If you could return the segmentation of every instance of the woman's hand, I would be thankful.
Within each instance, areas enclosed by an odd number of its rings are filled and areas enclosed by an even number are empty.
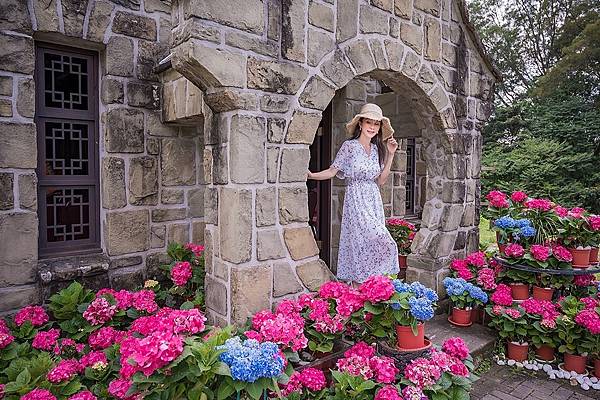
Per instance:
[[[313,175],[311,171],[309,170],[307,170],[307,180],[310,179],[314,178],[311,176]]]
[[[387,140],[387,145],[386,143],[388,153],[393,156],[396,151],[398,148],[398,142],[392,137]]]

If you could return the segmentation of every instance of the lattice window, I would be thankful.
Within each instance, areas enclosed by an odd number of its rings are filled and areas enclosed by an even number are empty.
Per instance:
[[[405,187],[406,191],[405,203],[406,213],[410,214],[414,213],[415,209],[415,185],[416,177],[415,168],[416,164],[415,159],[415,142],[414,138],[410,138],[412,139],[408,139],[406,153],[407,151],[407,166],[406,183]]]
[[[40,225],[39,256],[80,253],[99,250],[98,164],[97,131],[98,124],[97,71],[97,55],[92,52],[50,45],[38,44],[36,51],[36,122],[38,137],[38,197]]]

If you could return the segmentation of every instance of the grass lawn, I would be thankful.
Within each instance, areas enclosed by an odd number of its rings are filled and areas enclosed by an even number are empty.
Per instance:
[[[481,217],[479,226],[480,236],[480,248],[485,249],[489,247],[490,245],[495,243],[496,239],[495,232],[490,229],[490,224],[489,220],[485,219],[486,218]]]

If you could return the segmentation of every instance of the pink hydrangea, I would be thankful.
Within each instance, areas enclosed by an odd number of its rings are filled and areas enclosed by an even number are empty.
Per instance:
[[[41,389],[37,388],[20,397],[20,400],[57,400],[55,396],[49,391],[45,389]]]
[[[480,251],[469,254],[466,259],[467,263],[473,266],[480,268],[486,265],[486,258],[484,253]]]
[[[70,396],[68,400],[97,400],[97,397],[91,392],[86,390],[75,394],[75,395]]]
[[[32,342],[32,347],[39,350],[51,351],[56,345],[58,339],[60,335],[60,330],[54,328],[47,331],[41,331],[37,333]]]
[[[498,284],[496,291],[492,294],[490,298],[493,303],[498,305],[507,306],[511,306],[513,300],[512,295],[512,291],[510,287],[504,284]]]
[[[594,275],[589,274],[591,275],[578,275],[574,277],[574,279],[573,283],[578,286],[582,287],[586,287],[594,285],[595,287],[595,279]]]
[[[419,388],[414,386],[407,386],[403,388],[402,393],[404,400],[428,400],[428,397],[424,395],[423,391]]]
[[[318,369],[312,368],[305,368],[299,375],[299,379],[302,385],[310,390],[314,391],[318,391],[324,389],[327,384],[323,371]]]
[[[469,355],[469,350],[466,344],[462,338],[458,337],[453,337],[446,340],[442,345],[442,351],[446,353],[451,356],[455,357],[461,360],[465,360]]]
[[[114,296],[115,300],[117,304],[117,308],[121,310],[125,310],[131,307],[133,302],[133,294],[130,292],[126,290],[119,290],[121,291],[115,293]]]
[[[554,245],[552,248],[552,252],[555,258],[560,261],[565,262],[572,262],[573,256],[572,258],[572,253],[567,249],[564,247],[560,245]]]
[[[474,278],[474,276],[470,269],[468,268],[468,264],[467,260],[458,259],[454,259],[451,263],[450,268],[455,271],[458,277],[464,279],[468,281]]]
[[[588,308],[582,311],[576,315],[575,320],[576,323],[586,328],[591,334],[596,335],[600,334],[600,317],[595,309]]]
[[[585,210],[583,208],[577,207],[575,207],[570,210],[569,209],[568,215],[576,219],[580,219],[584,217]]]
[[[500,191],[491,191],[486,197],[492,207],[497,208],[507,208],[509,207],[509,203],[508,203],[506,194]]]
[[[346,292],[336,299],[336,310],[341,316],[348,317],[363,307],[366,300],[365,296],[359,291],[354,289],[351,289]]]
[[[183,310],[174,310],[170,311],[167,317],[172,323],[173,327],[173,332],[178,334],[181,333],[192,335],[202,332],[206,329],[205,320],[206,322],[206,318],[199,310],[194,308],[195,309]]]
[[[555,214],[562,218],[566,217],[568,214],[568,209],[564,207],[556,205],[554,209]]]
[[[378,390],[375,395],[374,400],[402,400],[402,398],[397,388],[393,385],[386,385]]]
[[[530,200],[529,200],[524,203],[525,207],[529,208],[530,209],[542,211],[548,211],[552,209],[553,208],[553,204],[550,200],[544,199],[532,199]]]
[[[590,227],[593,231],[600,231],[600,215],[590,215],[588,218],[588,223]]]
[[[325,299],[336,299],[340,297],[351,289],[350,286],[344,283],[340,282],[333,281],[329,281],[324,284],[320,287],[318,292],[319,296]]]
[[[71,380],[81,369],[81,366],[78,361],[70,359],[65,360],[61,360],[54,368],[49,371],[47,375],[47,379],[50,383],[57,384]]]
[[[293,300],[287,299],[282,301],[278,304],[276,309],[276,313],[288,315],[297,315],[301,312],[303,307],[298,303],[300,302]]]
[[[345,352],[344,355],[347,358],[354,356],[358,356],[363,357],[368,359],[375,355],[375,348],[369,345],[365,342],[362,341],[357,343]]]
[[[375,303],[387,300],[393,296],[395,289],[391,279],[386,276],[380,275],[375,275],[370,277],[363,283],[359,286],[359,291],[366,299],[372,303]]]
[[[5,386],[4,384],[0,384],[0,398],[1,400],[4,396],[5,392]]]
[[[454,375],[462,377],[467,377],[469,376],[469,372],[466,366],[462,363],[455,363],[450,366],[450,372]]]
[[[542,319],[555,321],[560,314],[555,303],[547,300],[541,300],[530,298],[523,301],[520,305],[523,310],[527,313],[532,315],[536,315],[542,317]]]
[[[0,350],[3,349],[9,345],[14,341],[14,336],[11,335],[11,334],[3,332],[0,332]]]
[[[186,262],[177,262],[171,270],[170,275],[171,279],[176,286],[185,286],[189,280],[192,276],[192,267],[189,262],[185,261]]]
[[[81,357],[80,364],[83,368],[95,366],[104,366],[108,364],[107,356],[101,351],[93,351]]]
[[[424,358],[417,358],[409,363],[404,370],[404,376],[416,386],[421,389],[429,387],[435,384],[442,374],[442,370],[428,359]]]
[[[370,361],[370,365],[371,369],[375,372],[375,380],[380,383],[385,383],[389,384],[394,382],[399,371],[396,367],[392,358],[391,357],[380,357],[373,357]]]
[[[505,314],[514,319],[520,318],[522,315],[520,311],[516,309],[511,308],[507,308],[504,310]]]
[[[495,271],[490,268],[483,268],[478,271],[477,284],[481,286],[486,290],[492,290],[496,289],[497,285],[495,281]]]
[[[0,333],[10,333],[10,329],[8,327],[6,323],[3,319],[0,318]]]
[[[512,201],[517,203],[521,203],[527,199],[528,197],[526,193],[522,191],[516,191],[511,194],[511,199]]]
[[[204,251],[205,249],[206,248],[202,245],[198,245],[191,243],[187,243],[185,246],[185,248],[193,252],[196,257],[200,257]]]
[[[600,301],[591,297],[584,297],[579,300],[585,305],[585,309],[592,309],[600,305]]]
[[[264,320],[258,331],[261,335],[264,341],[270,341],[278,344],[285,348],[288,347],[295,351],[305,348],[308,344],[308,340],[304,334],[304,320],[300,322],[298,318],[283,314],[275,314],[272,318]]]
[[[88,343],[92,349],[98,350],[102,350],[111,346],[115,343],[118,343],[126,334],[126,332],[116,330],[112,327],[103,327],[98,330],[91,333],[88,339]]]
[[[132,384],[131,380],[125,379],[115,379],[109,383],[108,392],[113,396],[119,399],[125,399],[128,391]]]
[[[140,370],[144,375],[149,376],[158,369],[168,364],[180,355],[183,351],[183,340],[181,336],[175,335],[168,331],[157,331],[146,337],[141,339],[132,337],[127,338],[121,343],[120,354],[121,365],[122,367],[120,373],[122,377],[127,379]]]
[[[49,318],[47,314],[43,308],[39,306],[26,306],[17,313],[14,318],[14,321],[17,326],[21,326],[23,324],[28,321],[35,327],[40,326],[48,322]]]
[[[142,311],[146,312],[150,314],[156,312],[159,307],[155,301],[155,293],[151,290],[144,289],[137,292],[133,294],[133,299],[132,306],[138,311]]]
[[[83,317],[92,325],[101,325],[111,320],[114,315],[117,311],[117,307],[115,305],[111,305],[108,300],[104,297],[98,297],[92,301],[84,312]]]
[[[512,243],[508,245],[507,245],[504,251],[504,253],[507,257],[514,258],[518,258],[522,257],[525,253],[524,249],[520,244],[516,243]]]
[[[541,245],[532,245],[530,248],[530,252],[534,259],[539,260],[537,261],[545,262],[549,258],[551,249],[549,247]]]
[[[356,355],[345,358],[339,359],[336,364],[339,371],[347,373],[353,376],[360,376],[365,379],[372,379],[374,375],[374,371],[371,369],[370,364],[368,359],[364,357]]]

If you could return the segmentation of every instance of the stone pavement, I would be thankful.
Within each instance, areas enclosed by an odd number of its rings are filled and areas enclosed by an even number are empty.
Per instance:
[[[571,386],[567,380],[548,380],[544,374],[527,370],[518,370],[505,366],[499,366],[494,363],[488,371],[482,374],[480,379],[474,385],[473,391],[471,393],[471,399],[476,400],[570,400],[596,400],[600,399],[600,392],[592,390],[585,391],[577,386]]]

